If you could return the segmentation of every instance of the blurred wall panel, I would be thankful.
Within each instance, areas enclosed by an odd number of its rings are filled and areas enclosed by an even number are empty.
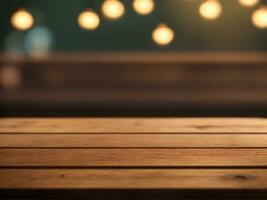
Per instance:
[[[267,116],[266,110],[267,106],[267,54],[228,54],[204,53],[192,54],[170,53],[163,54],[157,53],[128,53],[126,54],[68,54],[51,55],[45,58],[8,58],[2,55],[0,61],[1,84],[0,95],[1,115],[12,116],[42,115],[49,116],[67,116],[82,115],[87,116],[96,115],[129,116],[133,115],[142,116],[146,115],[153,116],[168,115],[172,116],[233,115],[243,116],[248,115],[256,115]],[[11,87],[6,86],[5,82],[11,82]]]

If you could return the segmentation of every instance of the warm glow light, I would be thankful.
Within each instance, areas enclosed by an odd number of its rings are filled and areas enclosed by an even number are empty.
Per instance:
[[[152,36],[153,39],[155,43],[159,44],[157,45],[162,45],[162,46],[170,44],[172,42],[174,38],[174,31],[165,24],[159,24],[155,30],[153,31]]]
[[[12,15],[11,19],[11,23],[14,28],[19,30],[24,31],[29,29],[33,26],[34,22],[34,20],[33,16],[29,12],[22,8],[23,9],[20,9]]]
[[[104,15],[108,18],[114,20],[119,18],[122,17],[125,11],[125,8],[122,2],[118,0],[105,0],[102,5],[102,8],[101,8]]]
[[[252,21],[254,25],[258,28],[263,29],[267,28],[267,6],[264,6],[255,11],[252,15]]]
[[[98,16],[94,11],[90,10],[87,10],[83,12],[78,16],[78,23],[81,28],[89,30],[93,30],[97,28],[99,26],[100,22],[100,20]]]
[[[17,67],[13,66],[6,65],[8,66],[2,66],[4,67],[0,68],[0,87],[4,88],[5,89],[13,89],[18,88],[22,81],[22,75]]]
[[[255,6],[258,2],[259,4],[259,0],[239,0],[239,2],[242,6],[249,7]]]
[[[155,5],[153,0],[134,0],[133,5],[133,7],[136,12],[141,15],[146,15],[151,13],[154,9]]]
[[[207,0],[201,4],[199,10],[200,13],[202,17],[208,20],[213,20],[219,17],[222,11],[222,7],[220,2],[217,0]]]

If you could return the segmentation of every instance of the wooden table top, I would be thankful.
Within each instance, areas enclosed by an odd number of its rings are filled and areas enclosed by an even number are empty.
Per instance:
[[[0,189],[267,189],[267,119],[233,118],[1,118],[0,123]]]

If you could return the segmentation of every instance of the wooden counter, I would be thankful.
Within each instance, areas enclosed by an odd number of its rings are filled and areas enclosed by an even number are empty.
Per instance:
[[[230,118],[87,118],[1,118],[0,123],[0,190],[21,189],[53,189],[88,189],[92,190],[101,189],[115,190],[126,189],[166,189],[183,190],[187,189],[252,190],[267,190],[267,119]]]

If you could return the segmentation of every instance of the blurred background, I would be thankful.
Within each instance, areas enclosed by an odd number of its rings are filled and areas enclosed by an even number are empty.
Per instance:
[[[237,116],[241,117],[256,116],[267,117],[267,9],[265,0],[99,0],[1,0],[0,15],[0,116],[67,116],[115,116],[149,116],[153,117],[168,116]]]

